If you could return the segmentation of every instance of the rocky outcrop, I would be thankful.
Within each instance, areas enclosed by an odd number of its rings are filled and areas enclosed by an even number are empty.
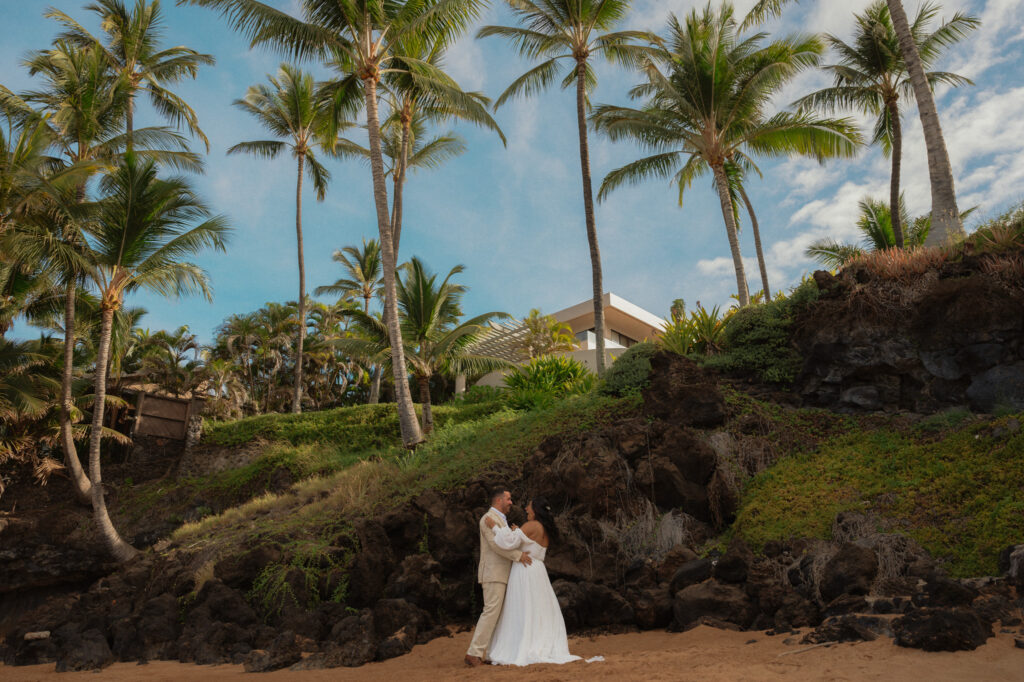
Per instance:
[[[815,274],[822,300],[811,306],[798,325],[793,340],[805,363],[795,387],[807,404],[849,411],[897,410],[930,413],[949,407],[968,407],[976,412],[991,413],[998,407],[1024,409],[1024,295],[1019,288],[1009,289],[997,279],[953,263],[945,269],[928,273],[911,287],[897,288],[866,280],[863,272],[852,270],[833,277],[824,272]]]

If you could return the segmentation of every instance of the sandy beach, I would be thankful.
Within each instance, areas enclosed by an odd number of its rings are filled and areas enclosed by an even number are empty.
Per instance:
[[[1024,650],[1015,648],[1013,635],[999,635],[973,652],[932,653],[898,647],[885,638],[873,642],[838,644],[808,649],[805,645],[785,645],[782,636],[769,637],[762,632],[736,632],[700,627],[685,633],[650,632],[569,639],[572,652],[585,657],[604,655],[604,662],[579,662],[563,666],[538,666],[529,668],[530,679],[540,681],[613,680],[631,679],[656,681],[747,682],[810,680],[862,681],[867,680],[925,680],[929,682],[998,680],[1009,682],[1024,679]],[[417,647],[408,655],[354,669],[344,668],[298,672],[285,670],[260,674],[258,678],[275,681],[382,680],[409,682],[424,680],[509,680],[522,678],[524,669],[490,667],[470,670],[461,661],[469,640],[469,633],[462,633]],[[157,660],[143,666],[120,662],[99,672],[56,674],[54,664],[20,667],[0,667],[0,679],[9,682],[96,680],[211,681],[238,679],[246,674],[240,665],[198,666]]]

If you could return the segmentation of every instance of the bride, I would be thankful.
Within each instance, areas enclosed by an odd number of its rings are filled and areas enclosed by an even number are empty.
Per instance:
[[[562,664],[581,659],[569,653],[564,621],[543,561],[550,543],[558,540],[558,533],[550,505],[542,498],[536,497],[526,507],[528,522],[521,528],[501,528],[489,517],[484,522],[495,532],[495,543],[504,549],[517,549],[529,553],[533,561],[528,565],[517,562],[512,566],[508,581],[504,605],[489,648],[489,659],[492,664],[522,666],[540,663]]]

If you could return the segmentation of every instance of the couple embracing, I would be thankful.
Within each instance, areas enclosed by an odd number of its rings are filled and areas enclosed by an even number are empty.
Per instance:
[[[482,586],[484,606],[464,661],[471,666],[481,666],[485,659],[494,664],[522,666],[539,663],[567,663],[581,658],[569,653],[564,621],[544,564],[544,559],[551,542],[557,541],[558,535],[550,505],[542,498],[536,497],[526,506],[527,522],[520,528],[508,525],[506,515],[512,507],[511,493],[504,487],[491,491],[490,508],[480,520],[480,555],[478,579]]]

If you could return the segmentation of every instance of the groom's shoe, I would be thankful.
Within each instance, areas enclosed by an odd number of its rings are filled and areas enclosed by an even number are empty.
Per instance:
[[[464,660],[466,664],[472,667],[478,667],[483,665],[483,661],[479,656],[475,656],[466,655]]]

